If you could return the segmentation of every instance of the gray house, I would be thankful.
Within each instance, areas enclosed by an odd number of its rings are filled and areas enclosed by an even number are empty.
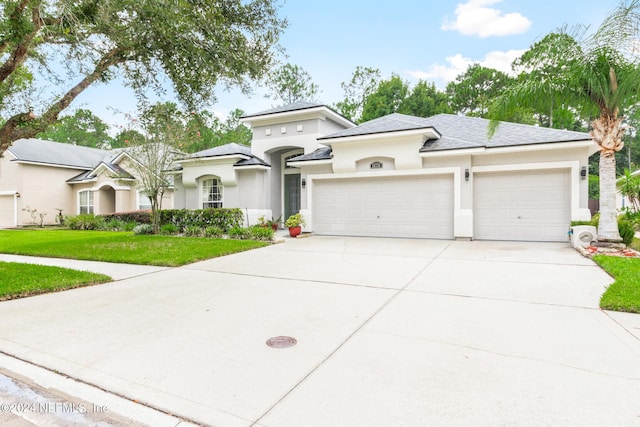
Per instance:
[[[570,220],[589,220],[587,169],[589,156],[599,150],[588,134],[501,122],[493,138],[488,138],[488,120],[445,114],[425,118],[392,114],[357,126],[323,104],[300,102],[295,104],[247,115],[242,120],[253,129],[252,147],[231,144],[199,152],[184,158],[175,179],[176,190],[174,202],[175,208],[237,207],[245,211],[248,223],[256,223],[259,216],[285,218],[300,211],[306,220],[306,231],[327,235],[433,238],[444,239],[465,238],[499,240],[566,241]]]

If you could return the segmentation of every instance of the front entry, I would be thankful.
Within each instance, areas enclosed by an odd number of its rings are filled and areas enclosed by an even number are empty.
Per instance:
[[[284,175],[284,213],[283,222],[291,215],[298,213],[300,210],[301,174],[291,174],[289,173]]]

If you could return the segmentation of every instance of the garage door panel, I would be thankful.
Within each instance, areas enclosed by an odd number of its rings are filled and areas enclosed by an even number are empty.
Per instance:
[[[560,241],[565,241],[570,219],[570,183],[569,172],[565,170],[550,170],[539,172],[530,172],[478,174],[474,175],[474,237],[478,239],[497,240]]]
[[[417,177],[387,177],[343,179],[320,181],[314,183],[314,229],[317,234],[325,234],[394,237],[453,238],[453,180],[451,176],[421,176]],[[346,210],[347,215],[338,214]]]

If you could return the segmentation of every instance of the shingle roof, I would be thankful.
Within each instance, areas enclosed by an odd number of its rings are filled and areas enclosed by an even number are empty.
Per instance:
[[[295,103],[287,105],[277,107],[255,113],[249,114],[242,116],[244,118],[260,116],[280,113],[301,110],[313,108],[326,106],[321,103],[310,102],[304,101],[300,101]]]
[[[198,158],[213,157],[240,154],[244,155],[251,156],[251,148],[247,146],[235,143],[230,143],[224,145],[211,148],[194,153],[187,156],[187,158]]]
[[[14,142],[8,151],[16,157],[15,161],[24,161],[62,166],[75,167],[81,169],[91,169],[111,155],[109,151],[87,147],[38,139],[21,139]]]
[[[364,123],[352,128],[347,129],[319,138],[321,140],[363,135],[383,133],[410,130],[423,129],[432,128],[431,124],[425,122],[426,119],[397,113],[393,113]]]
[[[332,157],[332,147],[322,147],[310,153],[303,155],[298,156],[287,160],[289,162],[305,161],[324,160],[330,160]]]
[[[547,128],[506,122],[500,122],[494,135],[488,138],[489,120],[480,118],[453,115],[449,114],[440,114],[423,120],[438,130],[443,136],[439,139],[427,141],[421,150],[422,152],[480,147],[488,148],[576,141],[591,141],[591,136],[587,133]]]
[[[528,125],[501,122],[493,136],[489,139],[488,132],[490,121],[486,119],[448,114],[441,114],[427,118],[422,118],[395,113],[362,124],[318,139],[322,141],[346,137],[421,129],[433,128],[442,136],[437,139],[432,139],[427,141],[421,151],[425,152],[430,151],[462,149],[463,148],[516,146],[532,144],[592,140],[588,133],[545,128]]]
[[[235,163],[236,166],[242,166],[259,165],[270,166],[269,164],[251,153],[251,148],[247,146],[235,143],[231,143],[211,148],[194,153],[186,157],[186,159],[192,159],[224,156],[237,155],[241,155],[249,157],[248,159],[242,159]]]

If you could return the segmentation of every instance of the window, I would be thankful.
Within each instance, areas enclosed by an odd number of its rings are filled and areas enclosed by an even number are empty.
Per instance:
[[[79,192],[79,214],[94,214],[93,197],[93,191],[88,190],[84,190]]]
[[[151,202],[148,196],[143,192],[138,191],[138,209],[141,210],[150,210],[152,209]]]
[[[202,182],[202,208],[223,208],[223,188],[219,179],[215,178],[207,179]]]

